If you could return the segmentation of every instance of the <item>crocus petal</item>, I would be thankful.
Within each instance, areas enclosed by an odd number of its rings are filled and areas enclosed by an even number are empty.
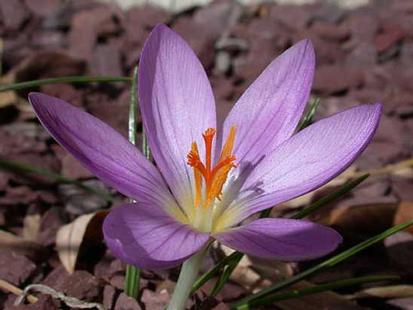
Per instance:
[[[238,222],[254,213],[299,196],[315,189],[326,183],[339,174],[350,165],[367,146],[377,128],[382,108],[382,104],[369,104],[352,108],[319,121],[296,134],[270,153],[254,167],[237,195],[239,199],[232,204],[226,211],[226,219],[231,218]]]
[[[192,190],[193,170],[187,165],[187,155],[190,151],[192,142],[197,141],[202,141],[202,134],[208,127],[215,127],[216,120],[214,99],[211,88],[205,72],[201,64],[189,46],[174,32],[165,26],[159,24],[152,32],[146,42],[141,55],[139,71],[139,91],[143,122],[148,138],[150,147],[157,165],[174,195],[182,207],[193,203]],[[203,144],[197,143],[202,155],[204,151]]]
[[[209,239],[209,235],[205,233],[199,233],[178,222],[161,210],[161,208],[142,204],[126,204],[112,210],[105,220],[103,226],[103,231],[105,240],[108,246],[116,257],[130,264],[147,269],[167,269],[178,265],[187,258],[202,248]]]
[[[254,256],[277,259],[285,261],[297,261],[313,259],[324,255],[334,250],[341,243],[342,239],[340,235],[333,229],[314,223],[300,220],[284,219],[258,219],[246,225],[232,229],[226,232],[215,235],[215,238],[225,245],[244,253]]]
[[[62,100],[39,93],[30,93],[29,99],[37,116],[43,125],[56,140],[88,169],[105,183],[113,187],[125,195],[141,201],[156,202],[160,205],[177,206],[169,192],[166,185],[157,169],[130,143],[120,134],[112,128],[98,119],[80,109],[69,104]]]
[[[224,129],[223,138],[227,136],[230,128],[234,125],[238,128],[234,150],[238,162],[249,162],[253,164],[269,151],[284,141],[292,135],[298,123],[309,97],[312,82],[314,73],[315,59],[313,46],[309,40],[303,40],[286,51],[270,64],[240,98],[224,122]]]

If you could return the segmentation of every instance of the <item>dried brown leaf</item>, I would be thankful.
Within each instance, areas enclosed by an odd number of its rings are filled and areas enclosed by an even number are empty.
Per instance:
[[[377,233],[391,226],[393,217],[396,211],[398,205],[394,200],[385,201],[384,198],[382,202],[376,202],[362,201],[358,202],[349,200],[350,203],[332,209],[325,224],[338,228],[342,231],[360,232],[369,233]]]
[[[98,212],[82,215],[72,222],[61,227],[58,231],[56,237],[56,247],[59,258],[65,268],[69,273],[73,273],[75,269],[81,247],[89,243],[98,241],[102,239],[101,227],[104,219],[108,212],[106,211],[98,211]]]
[[[368,288],[354,294],[349,297],[353,299],[366,298],[376,297],[377,298],[400,298],[413,297],[413,285],[393,285],[391,286],[387,286]]]
[[[394,224],[397,225],[408,221],[413,219],[413,202],[401,202],[398,207],[396,214],[394,218]],[[413,227],[411,227],[406,230],[413,234]]]

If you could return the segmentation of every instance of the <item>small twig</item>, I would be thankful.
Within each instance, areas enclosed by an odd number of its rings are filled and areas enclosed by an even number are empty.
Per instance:
[[[18,296],[20,296],[23,294],[23,290],[22,290],[16,286],[2,279],[0,279],[0,288],[4,290],[5,291],[9,292]],[[29,302],[30,303],[36,303],[38,299],[34,296],[30,295],[27,295],[27,299]]]
[[[92,302],[88,302],[82,301],[76,298],[68,296],[61,292],[59,292],[48,286],[40,284],[31,284],[26,287],[16,300],[14,304],[16,306],[21,304],[29,293],[29,291],[34,291],[49,295],[54,298],[60,300],[70,307],[75,308],[88,309],[92,308],[96,308],[100,310],[105,310],[102,304]]]

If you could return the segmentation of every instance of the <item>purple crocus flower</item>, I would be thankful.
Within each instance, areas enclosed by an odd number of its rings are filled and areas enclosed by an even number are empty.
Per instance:
[[[165,26],[159,25],[153,30],[142,51],[139,72],[139,94],[143,121],[156,166],[149,161],[130,143],[111,127],[85,112],[61,100],[37,93],[30,94],[29,98],[39,119],[55,139],[101,180],[137,202],[114,208],[106,218],[103,228],[106,243],[116,256],[127,263],[150,269],[168,268],[176,266],[201,249],[213,238],[227,246],[250,255],[292,261],[311,259],[324,255],[335,249],[341,241],[340,235],[332,229],[309,221],[271,218],[253,220],[246,224],[244,220],[253,214],[311,191],[323,185],[346,169],[365,148],[371,139],[378,124],[382,108],[380,104],[370,104],[358,106],[324,119],[295,134],[295,130],[308,100],[314,72],[315,60],[313,48],[310,41],[302,40],[273,61],[239,99],[221,126],[217,124],[214,97],[205,72],[195,54],[177,34]],[[216,131],[217,126],[223,130]]]

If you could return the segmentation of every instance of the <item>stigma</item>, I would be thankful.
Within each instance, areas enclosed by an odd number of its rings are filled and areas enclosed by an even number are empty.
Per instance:
[[[203,162],[199,154],[197,142],[192,142],[191,149],[187,156],[187,164],[192,167],[194,172],[195,186],[194,204],[195,208],[201,207],[205,208],[209,208],[216,199],[220,200],[222,195],[222,189],[232,168],[237,167],[234,163],[236,158],[232,153],[234,145],[236,131],[235,126],[232,125],[225,143],[222,148],[220,156],[214,165],[213,163],[212,152],[213,146],[213,142],[216,132],[215,128],[208,128],[202,135],[205,146],[205,157]]]

